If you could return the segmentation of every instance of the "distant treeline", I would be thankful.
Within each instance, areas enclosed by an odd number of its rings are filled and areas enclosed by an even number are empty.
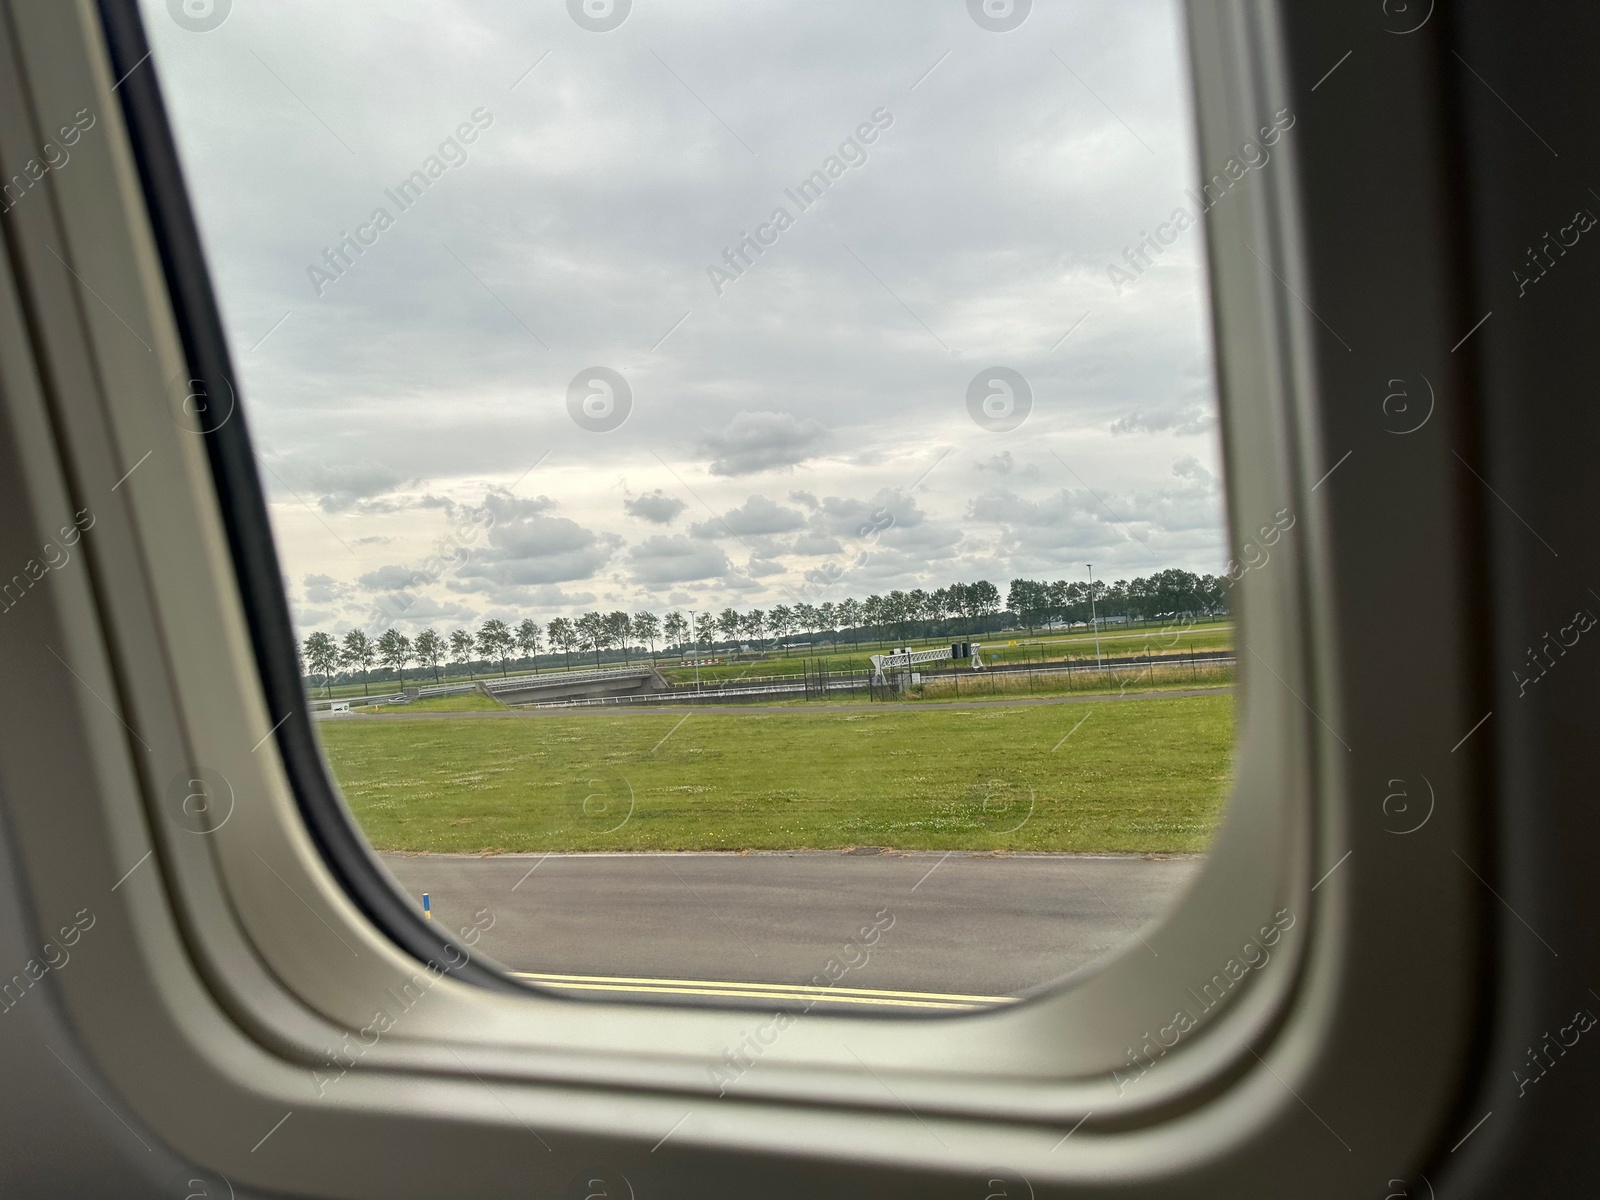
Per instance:
[[[1147,577],[1090,584],[1077,581],[1011,580],[1003,606],[999,589],[988,580],[954,584],[931,591],[919,589],[820,603],[779,604],[765,610],[669,611],[662,618],[649,611],[586,612],[573,617],[554,617],[544,627],[529,617],[514,625],[496,618],[486,621],[479,630],[456,629],[444,637],[430,627],[410,639],[391,627],[375,638],[358,628],[338,639],[320,630],[307,637],[302,648],[304,669],[327,683],[340,671],[365,678],[378,662],[403,679],[406,666],[415,661],[439,679],[441,664],[497,664],[504,674],[515,660],[537,664],[540,653],[560,653],[569,667],[573,653],[593,655],[596,667],[608,656],[628,662],[637,653],[708,651],[744,643],[760,651],[801,634],[833,643],[985,633],[1004,628],[1087,623],[1094,619],[1149,619],[1226,614],[1226,583],[1219,577],[1169,569]]]

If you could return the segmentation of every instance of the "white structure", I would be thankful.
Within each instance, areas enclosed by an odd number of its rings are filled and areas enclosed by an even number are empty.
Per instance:
[[[973,670],[984,669],[981,654],[981,643],[954,643],[950,649],[935,649],[915,651],[908,649],[898,649],[891,653],[874,654],[869,657],[874,669],[873,684],[886,683],[886,671],[909,669],[914,664],[940,660],[948,660],[960,657],[955,651],[957,646],[962,646],[970,650],[970,664]]]

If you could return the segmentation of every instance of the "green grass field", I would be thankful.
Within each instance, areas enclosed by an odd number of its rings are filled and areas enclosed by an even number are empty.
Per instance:
[[[911,710],[835,704],[752,712],[591,713],[573,716],[423,721],[319,721],[326,756],[358,821],[375,847],[384,850],[487,852],[558,850],[892,848],[1065,851],[1195,851],[1205,848],[1220,816],[1229,776],[1233,733],[1233,697],[1214,695],[1033,706],[985,705]]]

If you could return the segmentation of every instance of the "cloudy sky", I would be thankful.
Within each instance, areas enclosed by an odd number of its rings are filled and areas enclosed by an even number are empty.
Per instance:
[[[199,212],[301,632],[366,624],[376,604],[405,610],[401,630],[598,608],[751,607],[985,578],[1081,578],[1086,560],[1110,579],[1172,566],[1218,572],[1224,540],[1201,230],[1189,230],[1119,296],[1107,269],[1178,206],[1197,175],[1178,14],[1165,0],[1039,2],[1016,29],[986,30],[963,0],[636,1],[614,29],[588,30],[572,13],[624,12],[623,0],[391,0],[378,4],[236,0],[214,29],[188,29],[162,0],[146,0],[145,13]]]

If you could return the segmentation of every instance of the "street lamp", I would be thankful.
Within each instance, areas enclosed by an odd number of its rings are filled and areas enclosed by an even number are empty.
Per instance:
[[[1094,629],[1097,659],[1097,669],[1103,669],[1098,631],[1098,624],[1094,593],[1092,570],[1092,563],[1086,564],[1089,574],[1089,587],[1091,603],[1092,625]]]

